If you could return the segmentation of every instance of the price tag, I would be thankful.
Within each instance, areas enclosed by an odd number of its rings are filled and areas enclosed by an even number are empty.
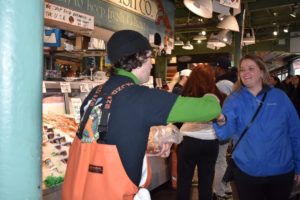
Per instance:
[[[90,90],[89,84],[87,83],[81,83],[80,86],[80,91],[83,93],[88,93]]]
[[[45,82],[43,82],[42,87],[42,93],[46,93],[46,87]]]
[[[60,82],[61,92],[64,93],[71,93],[71,86],[69,82]]]
[[[71,102],[73,111],[74,118],[76,123],[79,123],[80,121],[80,109],[82,102],[80,98],[71,98]]]

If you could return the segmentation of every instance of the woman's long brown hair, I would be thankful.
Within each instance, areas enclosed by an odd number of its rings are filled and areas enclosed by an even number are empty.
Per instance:
[[[224,100],[226,97],[226,95],[220,92],[217,87],[215,81],[215,74],[213,69],[210,65],[206,64],[199,64],[193,68],[191,73],[183,89],[182,96],[197,97],[201,97],[208,93],[210,93],[214,94],[219,98],[221,105],[223,104]]]

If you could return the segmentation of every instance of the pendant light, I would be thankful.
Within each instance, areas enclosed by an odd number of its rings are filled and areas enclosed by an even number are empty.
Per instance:
[[[207,36],[205,36],[201,33],[199,33],[199,34],[193,37],[193,40],[199,41],[208,39],[205,37]]]
[[[239,32],[239,26],[235,17],[231,15],[229,15],[225,17],[224,20],[221,21],[217,26],[217,28],[225,29],[237,32]]]
[[[193,50],[194,48],[192,44],[191,45],[190,41],[187,41],[182,47],[182,49],[189,50]]]
[[[217,35],[213,33],[212,33],[209,38],[207,42],[207,47],[210,48],[214,49],[218,49],[222,47],[224,47],[227,45],[224,42],[219,40]]]
[[[212,0],[184,0],[184,4],[189,10],[195,14],[204,18],[212,18],[213,8],[212,4]]]
[[[183,46],[184,44],[184,42],[179,39],[181,38],[177,37],[176,38],[174,42],[174,45],[177,46]]]
[[[244,35],[242,41],[242,45],[244,46],[248,45],[255,44],[255,38],[254,29],[252,28],[250,29],[244,29]]]

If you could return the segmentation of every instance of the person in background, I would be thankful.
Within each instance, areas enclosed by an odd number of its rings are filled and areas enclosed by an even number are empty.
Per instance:
[[[186,83],[191,72],[191,70],[189,69],[183,69],[185,70],[181,70],[179,74],[180,74],[179,80],[174,86],[172,90],[172,93],[176,94],[181,95],[182,93],[183,88]],[[180,128],[179,126],[178,128]]]
[[[209,121],[217,117],[221,110],[220,106],[216,97],[210,96],[205,96],[200,98],[188,97],[183,97],[161,90],[149,88],[141,85],[149,80],[150,72],[152,67],[151,60],[151,47],[147,38],[135,31],[131,30],[122,30],[114,33],[109,40],[107,44],[107,49],[108,57],[112,64],[110,78],[104,83],[100,96],[97,100],[92,110],[93,116],[90,116],[84,130],[85,134],[97,136],[99,125],[98,119],[102,118],[102,112],[104,105],[108,102],[105,97],[120,88],[126,87],[112,97],[111,107],[109,113],[109,117],[107,121],[107,131],[105,135],[94,139],[98,142],[109,145],[114,149],[114,154],[106,152],[101,155],[120,161],[120,166],[104,166],[104,172],[103,176],[107,176],[117,173],[113,170],[118,167],[125,170],[117,171],[121,174],[114,180],[103,182],[99,178],[99,195],[94,197],[94,199],[116,200],[124,199],[133,199],[134,196],[145,195],[150,200],[150,195],[146,191],[138,188],[147,187],[145,181],[150,178],[149,173],[143,174],[143,167],[147,166],[146,156],[145,156],[149,133],[151,126],[162,125],[174,122],[197,121]],[[67,167],[65,179],[62,192],[62,199],[70,199],[74,200],[71,195],[75,193],[73,184],[79,184],[78,187],[83,187],[84,181],[74,183],[73,179],[79,176],[79,174],[71,174],[72,170]],[[81,109],[81,116],[83,116],[95,93],[100,86],[98,86],[91,91],[83,102]],[[77,136],[74,140],[78,138],[80,142],[84,142]],[[123,183],[124,189],[118,182]]]
[[[217,160],[219,144],[214,131],[211,120],[203,123],[195,122],[185,122],[180,129],[184,136],[182,141],[178,147],[178,166],[177,173],[178,171],[177,187],[177,200],[190,200],[191,189],[193,176],[196,165],[198,170],[198,186],[199,200],[212,200],[212,188],[214,176],[216,159]],[[183,89],[182,96],[189,97],[202,97],[210,93],[217,96],[222,104],[226,96],[219,91],[215,84],[215,76],[213,68],[209,65],[200,64],[194,67]]]
[[[269,76],[266,65],[261,58],[253,55],[247,55],[240,60],[238,80],[231,95],[225,101],[222,110],[222,114],[218,117],[218,121],[213,124],[217,135],[220,140],[225,140],[233,137],[234,146],[253,116],[266,93],[266,97],[259,112],[237,147],[232,156],[234,163],[233,174],[240,200],[287,200],[291,192],[294,180],[300,185],[300,121],[296,111],[292,103],[286,94],[282,90],[269,86]]]
[[[232,74],[235,72],[232,73],[230,69],[231,65],[231,62],[229,58],[225,56],[220,56],[222,57],[217,58],[217,62],[215,68],[216,78],[216,82],[217,82],[221,80],[228,80],[232,82],[233,84],[236,80],[236,76],[235,78]]]
[[[269,81],[270,85],[272,85],[277,88],[282,89],[280,90],[286,91],[282,84],[281,83],[280,79],[276,76],[274,75],[270,75],[270,77]]]
[[[227,161],[226,159],[227,151],[229,144],[229,140],[225,140],[227,141],[219,141],[219,151],[215,167],[215,173],[213,186],[214,190],[215,199],[226,199],[231,198],[232,189],[231,188],[230,184],[226,184],[222,182],[222,178],[224,174],[227,167]],[[236,79],[233,75],[233,74],[229,69],[231,65],[231,64],[230,60],[226,57],[221,57],[217,59],[217,65],[215,68],[215,72],[216,80],[218,80],[216,83],[217,88],[228,97],[231,93],[233,88],[234,82]]]
[[[289,75],[282,81],[282,85],[286,93],[290,98],[292,94],[292,93],[294,86],[293,88],[292,81],[293,75]]]
[[[300,75],[295,75],[294,77],[293,75],[291,82],[293,86],[293,90],[291,94],[291,99],[298,113],[299,118],[300,116]]]

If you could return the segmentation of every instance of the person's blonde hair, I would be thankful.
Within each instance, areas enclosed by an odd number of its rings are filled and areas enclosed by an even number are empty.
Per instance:
[[[243,85],[239,74],[242,61],[246,60],[247,59],[251,60],[256,63],[256,64],[262,72],[263,75],[262,78],[263,85],[269,85],[269,77],[270,77],[266,63],[263,61],[261,57],[254,55],[246,55],[240,60],[238,68],[238,78],[233,88],[233,91],[237,91],[240,90]]]

